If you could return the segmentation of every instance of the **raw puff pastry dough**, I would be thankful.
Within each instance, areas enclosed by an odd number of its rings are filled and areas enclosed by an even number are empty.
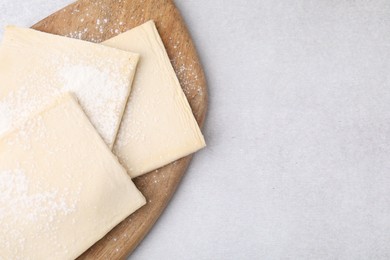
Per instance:
[[[141,57],[137,70],[128,104],[125,111],[114,148],[114,152],[119,158],[121,162],[127,169],[132,178],[156,169],[188,155],[204,147],[205,141],[174,71],[157,30],[153,21],[148,22],[103,43],[108,46],[139,53]]]
[[[0,139],[0,259],[74,259],[82,253],[130,214],[146,203],[145,199],[132,182],[130,178],[93,127],[75,100],[70,95],[66,95],[42,112],[31,118],[17,129],[9,132]]]
[[[129,95],[139,55],[132,53],[87,42],[44,33],[29,29],[13,27],[7,27],[0,50],[0,134],[28,118],[30,114],[46,105],[54,97],[64,92],[69,91],[75,94],[84,110],[97,130],[110,148],[112,148]]]

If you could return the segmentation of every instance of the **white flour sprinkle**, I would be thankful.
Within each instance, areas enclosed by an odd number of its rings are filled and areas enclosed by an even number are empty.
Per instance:
[[[65,35],[67,37],[77,39],[84,39],[86,36],[88,32],[88,28],[83,28],[85,29],[73,31]],[[85,21],[84,20],[83,18],[81,22]]]
[[[23,251],[26,241],[23,235],[23,229],[33,227],[45,231],[49,231],[52,227],[51,223],[55,221],[58,216],[67,216],[75,211],[79,200],[69,201],[66,199],[70,192],[69,190],[65,190],[51,189],[42,191],[42,183],[38,182],[31,183],[25,171],[18,169],[4,170],[0,171],[0,222],[2,231],[11,240],[19,242],[17,248],[10,248],[10,244],[6,241],[0,241],[0,248],[5,248],[17,252]],[[21,227],[16,230],[10,227]],[[79,193],[81,189],[74,191]],[[42,219],[47,220],[49,221],[42,221]]]
[[[65,91],[76,92],[80,103],[97,129],[99,129],[102,136],[106,143],[113,143],[112,137],[115,135],[117,125],[118,115],[122,111],[118,111],[118,107],[116,102],[126,95],[127,89],[125,88],[126,82],[119,80],[112,80],[111,70],[105,69],[100,70],[91,66],[78,64],[80,65],[71,65],[65,66],[59,71],[59,75],[63,83],[62,91],[67,92]],[[102,111],[102,113],[96,113],[96,111]]]
[[[11,124],[11,111],[8,104],[4,102],[0,102],[0,134],[5,132],[8,131]]]
[[[47,104],[52,100],[50,98],[59,94],[59,92],[55,90],[51,91],[50,96],[46,95],[39,95],[39,93],[33,93],[26,87],[22,87],[18,90],[12,92],[0,101],[0,136],[12,129],[18,126],[27,121],[33,112]]]
[[[11,170],[0,171],[0,189],[2,196],[0,196],[0,222],[7,217],[11,215],[14,220],[34,222],[38,221],[43,216],[48,216],[51,220],[58,214],[67,215],[75,211],[76,206],[76,202],[71,203],[67,203],[65,194],[56,189],[52,189],[48,191],[31,193],[31,189],[36,189],[41,185],[37,183],[32,187],[24,171],[20,169],[15,169]],[[20,212],[28,212],[28,215],[21,215]]]
[[[29,119],[18,127],[18,131],[17,131],[15,143],[11,143],[8,139],[8,145],[20,145],[23,150],[31,150],[31,142],[39,142],[45,145],[47,145],[46,139],[46,135],[47,131],[45,124],[41,115],[37,116]],[[50,147],[47,148],[51,149]]]

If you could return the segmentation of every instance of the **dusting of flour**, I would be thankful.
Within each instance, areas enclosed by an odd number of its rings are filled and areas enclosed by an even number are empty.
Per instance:
[[[98,130],[106,143],[112,143],[117,129],[118,116],[121,112],[118,107],[117,101],[122,99],[127,96],[128,89],[125,87],[127,83],[120,80],[112,80],[112,72],[107,69],[99,69],[95,67],[81,64],[63,66],[59,71],[60,78],[63,84],[62,91],[76,93],[79,101],[91,121]],[[96,113],[96,111],[101,111],[101,113]]]
[[[72,214],[76,209],[79,200],[68,201],[67,197],[71,191],[68,189],[61,190],[53,188],[42,192],[39,188],[41,183],[30,183],[27,173],[24,170],[16,168],[16,169],[0,170],[0,220],[2,232],[6,233],[9,240],[0,241],[0,247],[8,251],[10,250],[16,253],[24,250],[26,241],[23,232],[24,229],[31,230],[31,228],[38,229],[44,232],[53,229],[52,222],[56,221],[57,217]],[[12,247],[10,241],[18,241],[16,248]],[[21,227],[14,230],[15,226]],[[79,193],[80,189],[74,192]],[[42,221],[44,219],[49,221]]]
[[[11,112],[9,107],[6,103],[2,102],[0,102],[0,133],[3,133],[10,129],[9,128],[9,127],[11,123]]]

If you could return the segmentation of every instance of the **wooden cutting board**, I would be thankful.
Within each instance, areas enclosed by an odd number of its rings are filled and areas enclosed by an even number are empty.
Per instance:
[[[171,0],[80,0],[57,12],[31,27],[46,32],[96,42],[101,42],[137,26],[151,19],[155,21],[169,56],[199,125],[203,127],[207,106],[207,91],[205,78],[195,48],[180,14]],[[148,200],[148,204],[121,223],[80,257],[80,259],[119,259],[124,258],[132,252],[145,236],[159,217],[174,193],[191,160],[191,155],[160,169],[135,179],[135,183]]]

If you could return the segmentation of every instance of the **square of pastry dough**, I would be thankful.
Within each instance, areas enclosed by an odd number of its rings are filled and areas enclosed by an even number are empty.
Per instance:
[[[4,134],[0,140],[0,259],[72,259],[76,258],[101,238],[120,222],[145,203],[145,199],[132,182],[130,178],[96,131],[74,98],[70,94],[65,95],[15,129]]]
[[[128,51],[133,51],[141,54],[141,60],[138,66],[131,93],[113,150],[128,171],[131,177],[135,177],[163,166],[205,147],[205,141],[170,61],[158,32],[153,21],[150,21],[115,37],[102,44]]]
[[[20,121],[24,121],[32,113],[43,107],[54,97],[64,92],[69,91],[75,95],[94,126],[110,148],[112,148],[130,92],[131,86],[138,61],[140,55],[92,43],[49,34],[30,29],[10,26],[6,28],[2,44],[0,48],[0,134],[16,125]]]

